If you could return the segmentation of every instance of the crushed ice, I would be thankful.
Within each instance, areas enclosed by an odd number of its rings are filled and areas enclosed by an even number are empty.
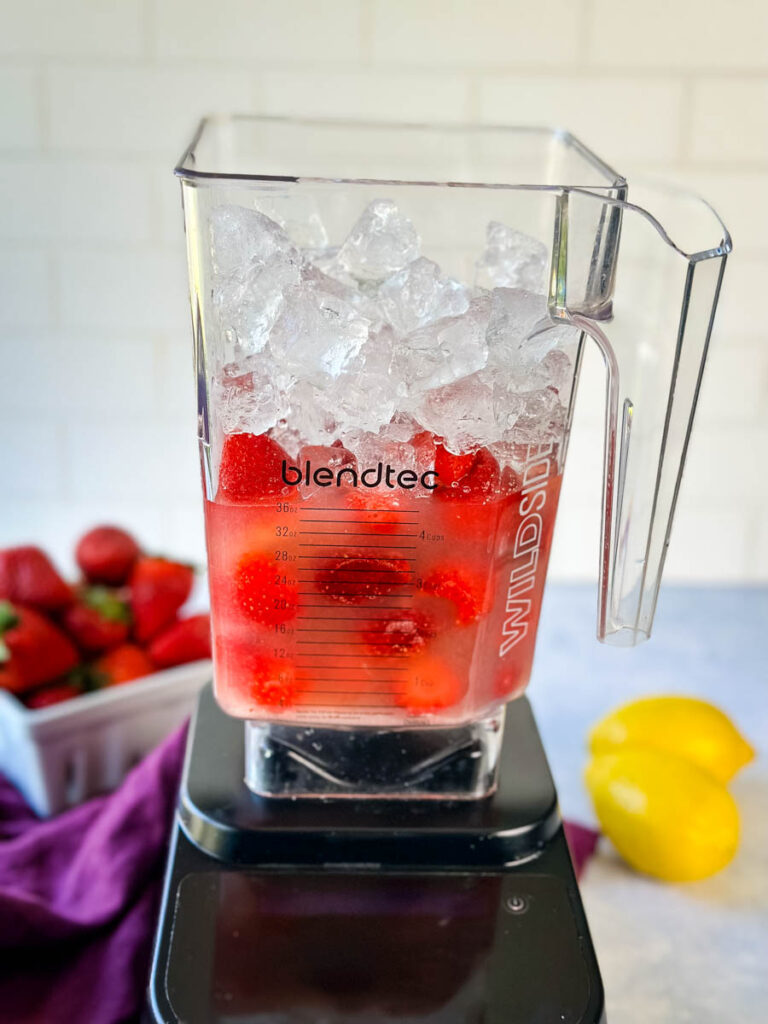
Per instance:
[[[328,233],[311,201],[287,215],[263,198],[259,210],[224,204],[213,211],[210,224],[213,318],[222,357],[213,367],[213,411],[222,434],[238,430],[269,433],[295,454],[301,446],[328,446],[339,439],[355,453],[406,463],[430,454],[414,454],[408,443],[421,429],[433,432],[455,453],[487,445],[504,457],[521,445],[546,441],[562,434],[570,395],[577,331],[550,319],[544,294],[548,251],[542,242],[495,221],[488,225],[485,251],[477,258],[474,288],[445,275],[438,264],[420,254],[421,242],[415,225],[392,201],[381,199],[369,203],[340,245],[330,246]]]

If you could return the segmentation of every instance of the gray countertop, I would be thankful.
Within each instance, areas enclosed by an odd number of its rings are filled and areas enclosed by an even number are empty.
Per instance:
[[[717,704],[731,716],[759,753],[755,761],[744,769],[731,786],[742,814],[742,843],[734,863],[708,881],[673,886],[647,879],[626,868],[604,839],[582,880],[582,892],[605,983],[609,1024],[677,1024],[688,1021],[763,1024],[768,1018],[768,655],[768,588],[697,588],[668,586],[661,593],[653,640],[635,649],[614,649],[595,641],[595,587],[552,585],[546,595],[539,634],[536,661],[529,691],[558,788],[563,815],[583,822],[595,823],[581,777],[586,760],[585,744],[589,727],[612,707],[636,697],[671,692],[700,696]]]

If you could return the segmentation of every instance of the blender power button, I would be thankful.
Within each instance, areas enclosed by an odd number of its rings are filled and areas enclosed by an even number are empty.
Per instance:
[[[518,894],[513,894],[506,897],[505,902],[505,909],[510,913],[516,915],[521,915],[527,912],[529,908],[529,902],[526,897]]]

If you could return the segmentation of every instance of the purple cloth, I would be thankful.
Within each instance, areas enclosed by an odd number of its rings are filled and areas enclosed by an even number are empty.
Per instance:
[[[4,1024],[123,1024],[136,1020],[144,999],[168,840],[183,758],[186,730],[184,726],[142,761],[114,794],[97,798],[48,820],[38,820],[15,788],[0,775],[0,1021]],[[594,850],[598,833],[582,826],[566,822],[566,833],[577,876]]]
[[[38,820],[15,789],[0,776],[0,914],[0,1021],[16,1024],[122,1024],[137,1017],[146,991],[150,955],[167,847],[184,751],[186,725],[145,758],[112,795],[99,797],[48,820]]]

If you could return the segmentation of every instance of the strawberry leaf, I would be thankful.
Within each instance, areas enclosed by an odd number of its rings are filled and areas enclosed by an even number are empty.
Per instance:
[[[13,628],[19,624],[19,617],[13,605],[9,601],[3,600],[0,603],[0,635],[8,630]]]

